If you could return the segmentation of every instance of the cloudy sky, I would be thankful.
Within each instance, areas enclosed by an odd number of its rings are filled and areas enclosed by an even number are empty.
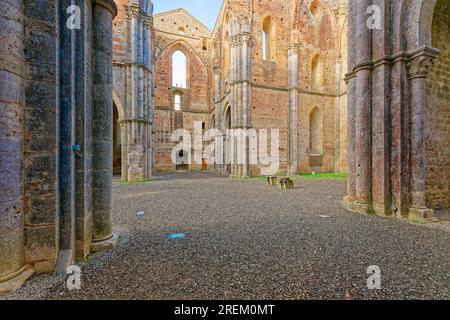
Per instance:
[[[214,28],[215,22],[220,10],[223,0],[152,0],[154,7],[154,12],[155,14],[174,9],[179,8],[183,8],[194,16],[211,30]]]

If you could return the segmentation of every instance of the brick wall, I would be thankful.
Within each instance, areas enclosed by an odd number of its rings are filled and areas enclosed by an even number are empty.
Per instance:
[[[432,46],[442,51],[435,63],[431,68],[429,77],[426,84],[427,99],[426,114],[426,135],[427,139],[426,144],[426,174],[427,192],[426,197],[427,205],[433,208],[445,208],[450,207],[450,31],[449,27],[450,3],[445,0],[439,0],[436,7],[433,22],[432,37],[433,41]]]

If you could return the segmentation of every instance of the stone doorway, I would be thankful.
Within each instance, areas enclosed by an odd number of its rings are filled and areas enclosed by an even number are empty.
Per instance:
[[[183,150],[181,150],[178,152],[177,159],[177,163],[182,163],[176,165],[176,171],[187,171],[189,170],[188,159],[189,154]]]
[[[115,103],[113,105],[113,175],[120,175],[122,170],[122,140],[121,136],[122,136],[121,126],[119,122],[119,115],[117,107]]]

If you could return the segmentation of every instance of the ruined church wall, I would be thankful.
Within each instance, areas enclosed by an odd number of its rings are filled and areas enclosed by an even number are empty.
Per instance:
[[[429,77],[426,82],[426,114],[425,118],[426,124],[426,183],[427,187],[426,196],[427,205],[432,208],[446,208],[450,207],[450,88],[450,34],[448,18],[450,14],[450,2],[440,0],[436,5],[432,31],[432,46],[440,50],[440,54],[436,59],[435,63],[430,70]]]
[[[205,123],[205,130],[209,126],[210,100],[209,71],[207,64],[210,51],[210,31],[195,19],[183,10],[174,10],[154,16],[155,42],[155,81],[154,85],[155,93],[155,164],[156,171],[176,171],[176,166],[172,163],[171,156],[172,149],[177,143],[171,141],[171,136],[174,130],[183,128],[189,130],[193,139],[193,128],[196,121]],[[172,75],[172,55],[179,50],[186,55],[187,77],[187,88],[177,88],[173,86]],[[181,94],[181,111],[174,111],[174,94]],[[187,169],[192,170],[201,170],[201,165],[190,164]]]

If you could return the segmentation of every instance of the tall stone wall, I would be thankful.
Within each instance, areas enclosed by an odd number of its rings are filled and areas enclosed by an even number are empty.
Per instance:
[[[194,121],[203,123],[206,130],[209,126],[210,102],[210,72],[208,62],[210,51],[210,31],[196,19],[183,9],[179,9],[159,14],[154,16],[155,46],[155,128],[156,132],[155,149],[155,170],[160,171],[174,171],[178,168],[172,161],[171,157],[172,149],[178,142],[171,142],[171,136],[175,129],[185,129],[189,131],[193,140],[194,134]],[[179,50],[186,56],[186,88],[177,87],[172,80],[172,55]],[[202,165],[194,163],[191,153],[191,164],[186,166],[178,166],[184,170],[200,170]],[[177,93],[181,96],[181,111],[175,111],[174,104],[174,98]]]
[[[426,162],[426,178],[427,190],[426,199],[427,205],[431,208],[450,208],[450,25],[448,19],[450,15],[450,2],[441,0],[437,2],[434,13],[432,31],[432,46],[439,49],[440,53],[436,60],[435,64],[430,68],[430,75],[426,82]]]
[[[0,39],[4,45],[0,50],[0,106],[2,110],[0,117],[0,171],[2,175],[0,186],[0,294],[16,289],[34,273],[57,271],[62,272],[77,259],[83,259],[92,251],[104,249],[112,245],[112,234],[96,237],[95,229],[112,230],[110,199],[111,190],[109,142],[109,129],[112,123],[105,123],[112,113],[111,91],[112,81],[112,43],[111,39],[112,19],[116,12],[115,4],[110,0],[80,0],[75,2],[80,14],[76,20],[69,19],[77,10],[68,11],[74,1],[16,1],[2,0],[0,15]],[[102,145],[92,143],[97,132],[103,133]],[[101,211],[93,203],[93,198],[103,207]],[[66,21],[79,21],[79,27]],[[95,189],[103,192],[93,197]]]
[[[430,66],[437,60],[442,69],[446,70],[446,50],[444,35],[449,30],[442,31],[441,15],[445,16],[447,8],[439,0],[395,1],[381,0],[375,2],[381,10],[381,28],[369,29],[367,25],[367,8],[374,2],[367,0],[349,1],[349,28],[350,32],[349,45],[348,101],[349,147],[348,152],[350,176],[346,201],[350,207],[356,210],[400,217],[409,216],[433,220],[435,206],[446,205],[448,188],[446,173],[448,154],[444,146],[448,140],[447,114],[444,108],[438,107],[446,104],[445,91],[440,90],[449,72],[433,71],[429,74]],[[444,58],[439,60],[439,51],[432,46],[440,46],[444,51]],[[438,154],[429,148],[443,146],[444,151]]]
[[[217,127],[222,128],[223,115],[227,107],[243,110],[246,100],[241,100],[239,91],[233,93],[233,63],[236,70],[249,70],[248,82],[251,87],[247,117],[250,121],[249,126],[254,129],[267,128],[276,128],[280,130],[280,173],[305,173],[313,171],[345,171],[347,153],[342,148],[347,146],[346,121],[346,87],[343,78],[347,66],[343,61],[346,57],[346,45],[347,31],[346,22],[347,12],[346,1],[291,1],[287,3],[279,1],[226,1],[220,14],[211,38],[212,42],[211,62],[217,75],[212,77],[214,91],[211,97],[214,104],[214,118]],[[320,109],[323,121],[321,128],[323,151],[320,155],[310,154],[310,121],[311,111],[316,107]],[[233,34],[248,21],[249,29],[242,34],[251,37],[251,59],[247,64],[242,55],[233,62]],[[270,34],[270,57],[263,59],[263,32],[268,19],[271,23]],[[323,80],[319,87],[313,85],[313,61],[316,56],[320,56],[321,66],[320,78]],[[253,175],[262,173],[255,165],[251,170]],[[247,11],[252,12],[249,16],[243,18],[241,13]],[[237,115],[237,124],[232,124],[239,126],[239,115]]]

